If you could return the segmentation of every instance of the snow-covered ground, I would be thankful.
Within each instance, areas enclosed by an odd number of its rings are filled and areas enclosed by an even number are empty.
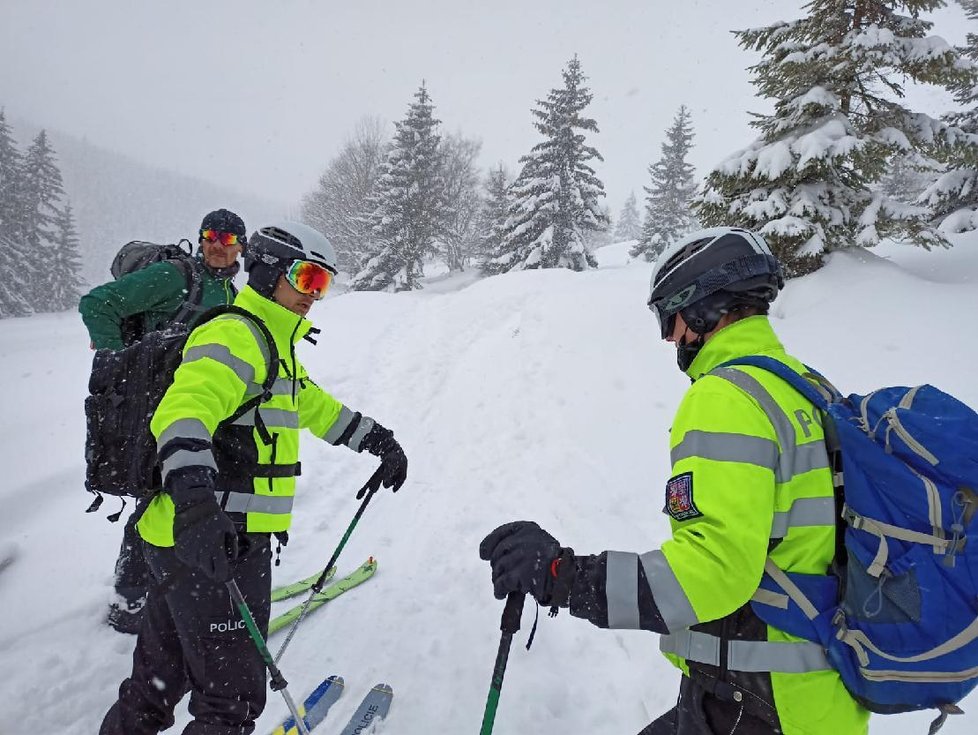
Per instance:
[[[384,733],[473,733],[478,731],[498,640],[500,604],[492,598],[488,567],[477,558],[477,543],[497,523],[533,518],[578,552],[653,549],[669,531],[662,509],[662,485],[668,475],[667,431],[687,382],[645,306],[649,265],[627,260],[627,243],[599,250],[600,270],[583,274],[561,271],[527,272],[474,281],[469,275],[441,276],[429,291],[412,294],[351,293],[329,299],[312,313],[323,332],[318,348],[304,343],[299,350],[311,372],[341,400],[394,428],[411,459],[409,482],[398,495],[382,494],[371,504],[340,561],[341,573],[374,554],[380,562],[376,577],[308,618],[280,665],[297,698],[330,672],[344,675],[349,689],[322,731],[335,733],[365,689],[382,680],[397,692]],[[77,315],[65,314],[0,322],[0,375],[5,409],[0,431],[0,456],[7,481],[0,485],[0,554],[17,557],[0,575],[0,734],[92,735],[129,667],[133,640],[102,625],[121,528],[85,511],[90,499],[83,489],[83,404],[90,360],[85,332]],[[953,251],[926,253],[889,244],[871,253],[836,254],[822,271],[791,283],[772,310],[776,327],[790,349],[852,392],[884,384],[933,383],[978,407],[976,315],[978,311],[978,236],[968,234]],[[511,656],[495,732],[631,735],[673,704],[679,675],[658,655],[655,634],[601,631],[564,613],[552,620],[542,615],[532,651],[522,650],[532,619],[530,606]],[[371,459],[309,440],[305,444],[292,540],[275,574],[279,582],[310,574],[323,565],[356,508],[354,493],[374,468]],[[925,733],[930,713],[873,718],[873,734],[906,735]],[[947,735],[978,732],[978,694],[942,730]],[[258,732],[268,732],[286,709],[272,692]],[[175,732],[188,720],[182,707]]]

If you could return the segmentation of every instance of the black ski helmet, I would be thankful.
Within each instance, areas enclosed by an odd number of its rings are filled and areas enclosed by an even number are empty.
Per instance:
[[[248,285],[267,298],[271,298],[280,275],[285,272],[294,260],[304,260],[319,264],[335,275],[338,271],[336,254],[328,239],[313,228],[301,223],[283,221],[262,227],[253,233],[246,246],[244,256],[245,269],[249,276]]]
[[[200,232],[209,229],[236,234],[243,245],[247,241],[245,224],[241,217],[235,213],[227,209],[222,208],[211,212],[204,216],[200,226]]]
[[[675,316],[678,312],[693,332],[702,336],[715,329],[722,316],[736,306],[754,306],[764,309],[775,298],[785,283],[781,266],[762,237],[756,233],[736,227],[721,227],[697,231],[678,240],[660,255],[653,270],[648,305],[659,321],[663,339],[667,338],[672,331]]]

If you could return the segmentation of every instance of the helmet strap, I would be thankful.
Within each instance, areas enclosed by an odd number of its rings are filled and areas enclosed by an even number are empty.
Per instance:
[[[677,344],[677,363],[681,371],[685,373],[690,367],[705,343],[705,335],[697,333],[695,339],[691,342],[688,341],[685,333]]]

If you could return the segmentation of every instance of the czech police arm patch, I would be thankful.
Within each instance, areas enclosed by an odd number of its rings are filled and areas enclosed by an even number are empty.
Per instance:
[[[666,484],[665,505],[664,511],[677,521],[686,521],[703,515],[695,505],[693,494],[693,472],[686,472],[669,479]]]

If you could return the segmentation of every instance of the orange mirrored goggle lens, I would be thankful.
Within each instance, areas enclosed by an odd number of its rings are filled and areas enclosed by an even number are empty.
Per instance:
[[[298,260],[293,262],[286,274],[286,278],[293,287],[299,292],[306,295],[314,295],[318,298],[322,298],[331,284],[333,276],[331,272],[319,264],[307,261]]]
[[[200,236],[204,239],[213,242],[218,242],[227,247],[234,246],[240,244],[240,240],[238,234],[210,229],[205,229],[200,231]]]

